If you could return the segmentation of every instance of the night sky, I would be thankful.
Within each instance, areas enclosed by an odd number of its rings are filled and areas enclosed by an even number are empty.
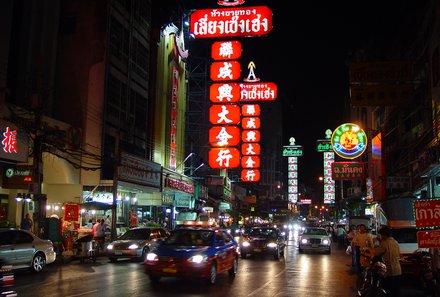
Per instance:
[[[422,5],[420,0],[407,1],[403,0],[309,1],[257,1],[247,0],[243,6],[266,5],[273,11],[273,29],[268,36],[254,38],[239,38],[243,45],[243,54],[241,61],[247,65],[248,61],[254,61],[257,67],[257,73],[262,81],[274,81],[278,87],[278,100],[282,100],[283,114],[283,144],[288,146],[288,140],[292,135],[296,140],[296,144],[304,146],[304,156],[300,158],[299,169],[299,182],[316,187],[317,179],[322,173],[322,154],[315,151],[316,140],[324,138],[325,129],[333,129],[348,120],[344,112],[344,105],[349,95],[348,70],[348,63],[353,52],[359,48],[384,47],[387,40],[385,37],[412,21],[411,15],[403,11],[414,11],[409,7]],[[182,2],[185,8],[220,8],[215,0],[190,0]]]

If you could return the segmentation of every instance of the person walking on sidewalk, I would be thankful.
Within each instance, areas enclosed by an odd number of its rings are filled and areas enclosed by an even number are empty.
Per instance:
[[[94,224],[93,229],[93,233],[94,239],[97,243],[97,252],[98,254],[102,251],[104,250],[105,230],[105,228],[104,224],[105,220],[104,219],[100,219]]]
[[[381,256],[387,268],[386,275],[385,279],[383,284],[388,296],[393,297],[400,297],[400,281],[402,272],[400,262],[400,250],[398,242],[391,236],[391,230],[386,226],[382,226],[379,231],[379,236],[380,242],[379,246],[374,249],[375,256]]]
[[[358,227],[358,233],[354,236],[351,244],[352,246],[352,250],[356,258],[355,260],[357,265],[356,266],[358,272],[362,272],[365,268],[369,266],[370,260],[366,257],[361,255],[361,250],[368,248],[370,249],[374,248],[373,237],[367,230],[366,225],[360,224]]]

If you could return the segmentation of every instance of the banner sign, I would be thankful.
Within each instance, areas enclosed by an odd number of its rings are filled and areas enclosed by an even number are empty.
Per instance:
[[[414,202],[414,206],[415,218],[416,228],[436,227],[440,226],[440,199],[430,199],[428,200],[418,200]]]
[[[65,204],[64,207],[64,221],[71,222],[77,222],[79,219],[80,209],[80,205],[78,204]]]
[[[365,170],[363,162],[333,162],[331,165],[332,175],[332,179],[335,180],[355,180],[364,179]]]
[[[190,33],[192,33],[195,38],[204,38],[240,36],[242,37],[249,36],[258,36],[267,35],[272,29],[272,11],[266,6],[255,6],[251,7],[247,7],[206,9],[197,10],[192,13],[190,17]]]
[[[29,143],[28,136],[25,131],[18,128],[15,124],[1,120],[0,121],[0,158],[21,162],[27,162],[29,153]]]
[[[440,230],[427,230],[425,231],[419,231],[417,232],[417,236],[418,248],[440,248]]]
[[[211,102],[216,103],[221,103],[238,102],[240,98],[240,87],[238,83],[215,83],[210,86],[209,96]]]
[[[277,84],[270,82],[261,82],[257,83],[240,83],[240,102],[255,101],[274,101],[277,97]]]
[[[219,42],[214,42],[211,47],[211,55],[212,59],[217,60],[236,60],[240,58],[241,57],[242,49],[241,43],[238,41],[217,41]]]

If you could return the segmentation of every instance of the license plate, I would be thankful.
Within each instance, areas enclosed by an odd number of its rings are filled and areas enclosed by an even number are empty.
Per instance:
[[[122,255],[122,252],[120,251],[115,251],[114,254],[117,255]]]
[[[252,249],[256,252],[261,252],[262,250],[258,248]]]
[[[177,271],[177,269],[175,268],[163,268],[163,272],[168,273],[176,273]]]

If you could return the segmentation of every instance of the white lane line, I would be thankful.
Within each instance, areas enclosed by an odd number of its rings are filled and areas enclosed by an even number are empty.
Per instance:
[[[255,290],[246,296],[254,296],[261,291],[273,281],[268,281],[259,288]],[[285,273],[286,269],[283,269],[283,270],[273,277],[273,279],[275,279],[282,274]]]
[[[66,296],[67,297],[73,297],[86,295],[91,293],[95,293],[99,291],[97,290],[93,290],[91,291],[85,292],[78,294]]]

